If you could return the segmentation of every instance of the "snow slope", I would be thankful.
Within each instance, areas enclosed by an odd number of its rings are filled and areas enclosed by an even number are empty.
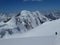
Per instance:
[[[6,39],[0,39],[0,45],[55,45],[55,37],[53,36],[43,36],[39,37],[31,37],[27,38],[29,37],[25,38],[18,38]]]

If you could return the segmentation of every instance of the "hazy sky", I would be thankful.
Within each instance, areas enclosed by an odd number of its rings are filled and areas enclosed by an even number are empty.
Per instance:
[[[56,8],[56,9],[60,9],[60,0],[0,0],[0,12],[18,12],[22,10],[32,10],[30,11],[39,10],[48,10]]]

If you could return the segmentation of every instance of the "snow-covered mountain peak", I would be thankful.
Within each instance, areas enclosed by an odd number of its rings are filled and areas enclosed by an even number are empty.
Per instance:
[[[22,10],[21,13],[21,15],[26,15],[30,13],[30,11],[24,10]]]
[[[51,14],[53,13],[43,14],[39,11],[35,11],[33,12],[25,10],[22,10],[21,12],[16,15],[9,17],[7,16],[6,18],[2,18],[2,16],[0,20],[1,20],[3,21],[1,22],[0,23],[0,34],[2,38],[6,33],[7,31],[9,34],[18,33],[22,33],[35,28],[35,27],[39,26],[44,23],[48,21],[56,20],[57,19],[55,15],[53,14],[55,13]],[[4,15],[3,17],[5,17]],[[3,19],[4,20],[2,20],[2,19]],[[8,28],[7,29],[7,27],[8,27]],[[3,33],[3,34],[2,35],[2,33]]]

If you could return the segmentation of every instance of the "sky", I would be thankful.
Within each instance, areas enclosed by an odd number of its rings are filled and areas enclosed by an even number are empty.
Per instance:
[[[44,11],[45,10],[49,10],[56,9],[60,9],[60,0],[0,0],[0,12],[6,12],[4,13],[11,12],[18,12],[22,10],[30,10],[31,11],[40,10]]]

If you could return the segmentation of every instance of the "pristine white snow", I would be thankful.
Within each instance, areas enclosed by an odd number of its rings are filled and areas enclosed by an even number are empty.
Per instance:
[[[29,37],[23,38],[18,38],[6,39],[0,39],[0,45],[55,45],[55,37],[53,36],[43,36],[39,37],[31,37],[27,38]]]

